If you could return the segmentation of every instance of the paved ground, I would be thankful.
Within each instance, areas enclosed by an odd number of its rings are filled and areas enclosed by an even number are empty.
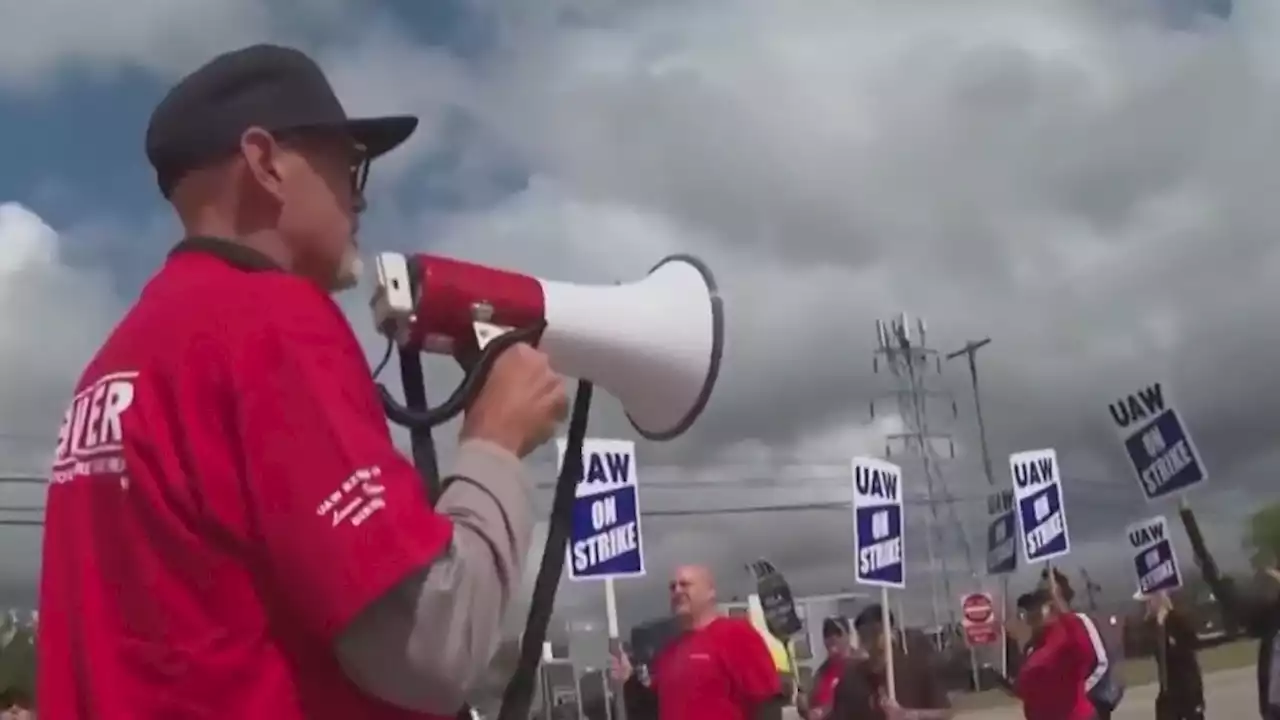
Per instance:
[[[1214,673],[1205,677],[1207,711],[1205,720],[1254,720],[1258,717],[1254,667],[1248,667]],[[1113,720],[1151,720],[1154,716],[1155,685],[1129,687],[1121,706],[1113,716]],[[1021,708],[1015,704],[1002,707],[964,712],[957,716],[965,720],[1022,720]],[[789,714],[785,714],[786,720],[796,720],[799,716],[789,709]]]
[[[1258,717],[1254,667],[1249,667],[1214,673],[1205,677],[1207,711],[1206,720],[1252,720]],[[1113,716],[1113,720],[1150,720],[1154,715],[1153,707],[1156,688],[1152,685],[1128,688],[1121,706]],[[1022,716],[1017,705],[997,708],[971,711],[958,716],[969,720],[1021,720]]]

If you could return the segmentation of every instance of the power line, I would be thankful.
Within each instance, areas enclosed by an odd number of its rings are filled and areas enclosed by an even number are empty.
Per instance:
[[[669,517],[726,514],[735,514],[799,512],[817,510],[837,510],[848,512],[851,508],[851,499],[830,499],[796,503],[784,503],[752,504],[696,509],[680,508],[676,509],[642,508],[643,517]],[[745,488],[733,481],[726,482],[682,484],[677,482],[658,484],[654,489],[688,490],[695,487],[701,491],[716,490],[740,492],[744,490],[795,490],[795,487],[779,485],[766,488]],[[0,514],[44,513],[44,505],[0,505]],[[947,502],[985,505],[987,498],[984,494],[954,495]],[[1084,496],[1073,502],[1099,506],[1114,507],[1115,502],[1107,498]],[[933,502],[926,496],[906,496],[903,501],[908,506],[926,506]],[[27,524],[40,521],[23,518],[12,520],[12,524]],[[646,490],[651,487],[650,483],[644,483]],[[551,489],[549,485],[538,488]]]
[[[641,514],[644,519],[657,518],[730,516],[749,515],[764,515],[786,513],[806,513],[819,512],[848,514],[851,510],[851,500],[831,500],[799,503],[742,505],[723,507],[664,509],[642,509]],[[41,527],[45,524],[43,518],[0,517],[0,527]],[[0,506],[0,515],[6,514],[41,513],[45,508],[36,506]],[[926,499],[908,499],[903,502],[909,505],[924,505],[930,502]],[[956,502],[986,502],[985,497],[971,497],[951,501]],[[1104,500],[1096,500],[1100,505],[1114,506]]]

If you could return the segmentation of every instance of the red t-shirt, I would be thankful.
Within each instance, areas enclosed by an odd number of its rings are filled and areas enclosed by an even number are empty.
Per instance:
[[[1089,720],[1095,716],[1095,710],[1085,691],[1084,682],[1092,670],[1094,659],[1093,644],[1081,619],[1073,613],[1066,613],[1051,621],[1044,627],[1040,645],[1030,653],[1019,672],[1016,682],[1016,691],[1023,704],[1025,720]]]
[[[264,718],[275,720],[329,717],[420,718],[363,694],[341,671],[332,648],[337,635],[363,608],[444,551],[452,526],[426,504],[418,474],[394,448],[362,350],[337,305],[315,285],[279,271],[249,272],[208,254],[191,252],[172,255],[87,367],[61,427],[47,501],[38,634],[38,707],[41,716],[61,720]]]
[[[829,657],[820,667],[816,677],[815,677],[809,699],[810,707],[815,709],[820,708],[828,708],[832,705],[836,688],[848,662],[845,658],[835,657]]]
[[[653,662],[652,687],[658,702],[658,716],[664,720],[749,720],[753,708],[780,695],[782,683],[765,641],[749,622],[735,618],[718,618],[703,628],[682,634],[661,650]]]

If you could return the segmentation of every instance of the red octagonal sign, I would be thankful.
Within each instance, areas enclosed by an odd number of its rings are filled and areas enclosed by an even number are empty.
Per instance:
[[[962,600],[962,622],[967,640],[970,645],[983,645],[996,642],[999,634],[992,600],[991,596],[984,593],[975,593],[965,596]]]
[[[962,610],[965,624],[983,624],[990,623],[994,618],[994,610],[991,597],[983,593],[974,593],[964,597],[962,603]]]

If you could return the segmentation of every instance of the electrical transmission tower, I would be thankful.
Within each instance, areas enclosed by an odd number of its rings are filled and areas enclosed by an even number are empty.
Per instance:
[[[938,448],[945,447],[947,459],[954,458],[954,442],[949,434],[933,432],[930,427],[930,405],[942,402],[949,406],[952,419],[958,415],[956,403],[948,392],[930,387],[929,379],[941,376],[941,357],[937,351],[928,347],[926,326],[922,319],[917,318],[913,327],[903,312],[894,320],[876,322],[878,341],[874,362],[875,372],[887,371],[894,377],[896,387],[891,397],[903,425],[902,432],[890,434],[886,440],[885,456],[891,458],[895,444],[920,461],[926,493],[925,503],[929,508],[925,544],[929,562],[933,619],[934,628],[942,628],[944,613],[953,629],[956,624],[956,606],[959,598],[953,593],[948,559],[949,551],[958,545],[962,548],[970,577],[978,582],[972,549],[956,508],[956,499],[944,481],[941,468],[943,457]],[[876,417],[877,409],[874,401],[871,406],[872,418]]]

